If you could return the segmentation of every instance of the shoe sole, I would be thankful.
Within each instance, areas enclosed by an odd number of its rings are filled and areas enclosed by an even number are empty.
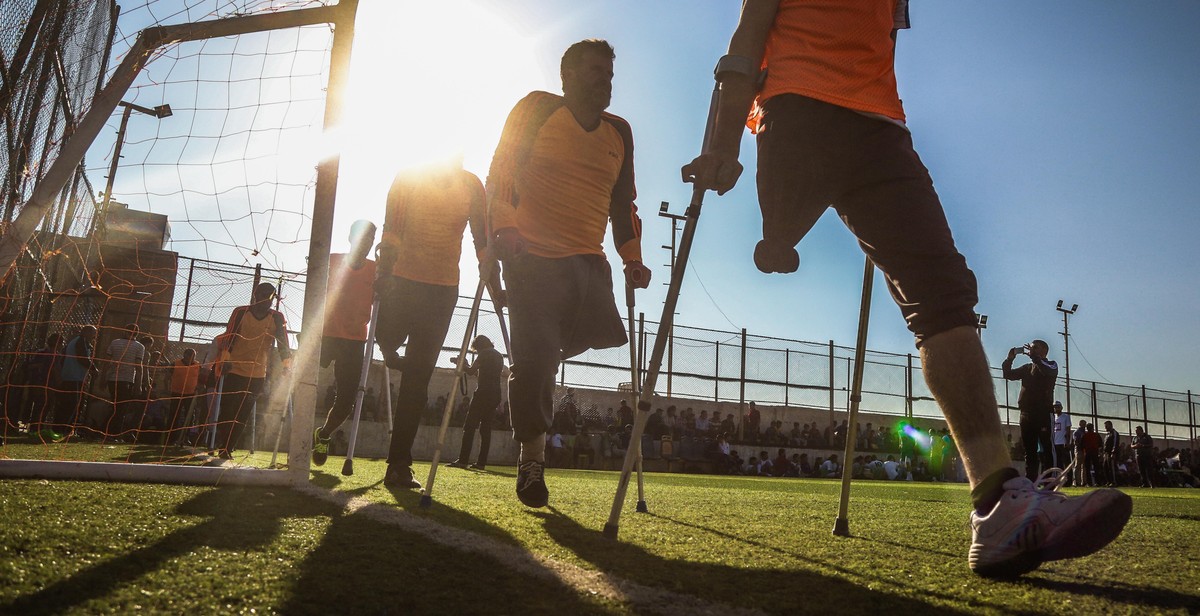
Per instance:
[[[1132,500],[1127,494],[1114,490],[1117,495],[1107,506],[1099,507],[1089,516],[1081,518],[1074,526],[1081,531],[1070,536],[1058,537],[1054,544],[1041,550],[1019,552],[1011,558],[989,563],[977,564],[971,569],[978,575],[989,578],[1013,578],[1035,570],[1044,562],[1082,557],[1100,550],[1120,535],[1131,515],[1132,509]],[[974,543],[970,548],[969,562],[976,562],[982,546]]]
[[[548,506],[548,494],[538,497],[528,496],[518,492],[517,495],[521,503],[530,508],[542,508]]]

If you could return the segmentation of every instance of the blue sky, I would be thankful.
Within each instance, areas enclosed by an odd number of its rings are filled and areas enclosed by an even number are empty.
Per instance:
[[[1054,358],[1062,359],[1061,315],[1053,309],[1060,298],[1080,306],[1071,320],[1071,377],[1200,393],[1196,230],[1200,228],[1200,119],[1194,103],[1200,100],[1200,3],[1189,0],[1160,0],[1144,3],[1091,0],[980,2],[917,0],[911,6],[913,28],[899,34],[897,65],[900,90],[918,151],[930,169],[959,245],[980,281],[980,312],[990,316],[983,339],[995,366],[1009,347],[1037,338],[1049,340]],[[699,151],[715,62],[724,52],[741,3],[709,0],[508,0],[501,2],[447,1],[409,4],[443,8],[450,16],[425,15],[430,30],[446,29],[417,48],[375,48],[370,71],[356,68],[355,78],[413,88],[415,98],[434,90],[441,100],[472,100],[496,126],[471,132],[476,142],[467,144],[467,167],[482,177],[503,116],[520,95],[532,89],[558,90],[558,60],[564,47],[581,38],[606,38],[617,50],[612,111],[633,124],[646,260],[657,276],[650,290],[639,293],[639,309],[657,321],[665,287],[670,222],[655,215],[662,200],[681,213],[691,192],[679,179],[679,168]],[[840,222],[829,212],[800,246],[801,270],[793,275],[762,275],[750,260],[761,227],[754,190],[754,143],[748,135],[742,149],[747,172],[736,190],[706,200],[676,322],[719,329],[746,328],[753,334],[853,345],[861,286],[862,254]],[[335,237],[341,237],[354,218],[382,214],[381,194],[391,176],[366,170],[373,152],[351,144],[346,152]],[[868,346],[874,350],[911,353],[912,339],[878,277]],[[363,0],[356,62],[366,63],[367,37],[398,39],[381,17],[397,3]],[[378,112],[381,123],[396,121],[402,97],[372,98],[366,93],[351,113]],[[453,46],[484,64],[489,86],[473,90],[470,64],[449,66],[442,46]],[[410,78],[415,67],[441,67],[449,82],[424,89]],[[478,16],[495,26],[482,34],[454,29]],[[92,166],[107,164],[103,154],[91,154]],[[462,289],[474,288],[468,275]]]

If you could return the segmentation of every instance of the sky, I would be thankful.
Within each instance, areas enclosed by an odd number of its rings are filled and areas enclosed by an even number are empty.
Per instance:
[[[896,72],[915,145],[935,182],[960,249],[980,282],[979,312],[990,317],[982,338],[993,366],[1013,347],[1038,337],[1051,343],[1051,358],[1063,360],[1061,299],[1080,307],[1070,320],[1071,378],[1200,393],[1200,328],[1196,230],[1200,228],[1200,121],[1193,102],[1200,100],[1200,3],[1188,0],[1135,3],[1101,0],[1012,0],[1001,5],[957,0],[916,0],[911,5],[912,28],[898,35]],[[679,167],[698,154],[712,85],[712,67],[725,50],[737,19],[739,3],[710,0],[537,0],[409,2],[361,1],[335,225],[335,248],[355,218],[381,219],[386,187],[395,168],[461,148],[466,168],[483,178],[504,117],[520,97],[535,88],[559,93],[558,64],[563,49],[580,38],[607,38],[617,52],[611,110],[633,125],[644,256],[656,279],[637,299],[648,320],[659,320],[666,288],[671,222],[656,215],[661,201],[681,214],[692,191],[679,180]],[[761,230],[754,185],[754,142],[747,134],[741,147],[746,170],[737,188],[723,196],[707,195],[679,302],[677,324],[725,330],[744,328],[754,335],[854,345],[862,281],[863,255],[835,215],[829,211],[799,246],[801,269],[793,275],[761,275],[751,257]],[[901,353],[915,352],[911,335],[877,275],[868,340],[869,349]],[[464,253],[462,293],[474,288],[471,263]],[[302,251],[284,252],[280,264],[302,269]],[[107,164],[103,139],[89,156],[91,166]]]

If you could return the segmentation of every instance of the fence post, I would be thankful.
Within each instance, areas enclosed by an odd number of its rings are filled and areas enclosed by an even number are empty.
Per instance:
[[[183,307],[182,320],[180,326],[179,342],[183,342],[189,309],[195,263],[195,259],[190,259],[189,272],[187,282]]]
[[[785,407],[789,406],[790,376],[790,350],[785,347],[785,364],[784,387],[784,401]]]
[[[1187,390],[1187,400],[1189,420],[1189,446],[1191,446],[1196,439],[1196,422],[1192,400],[1192,394],[1191,390]]]
[[[831,339],[828,344],[829,352],[829,415],[831,422],[833,418],[835,402],[835,369],[834,343]]]
[[[1160,398],[1162,402],[1163,424],[1163,436],[1164,440],[1168,438],[1168,430],[1167,409],[1166,400],[1165,396],[1162,398]]]
[[[907,353],[907,360],[905,386],[905,415],[908,419],[913,417],[913,357],[911,353]]]
[[[1147,398],[1145,385],[1141,385],[1141,396],[1143,420],[1143,426],[1146,432],[1149,433],[1149,422]]]
[[[739,396],[741,405],[744,406],[746,402],[745,390],[746,388],[746,366],[747,344],[747,332],[746,328],[741,328],[741,353],[740,386]]]
[[[666,394],[668,398],[672,396],[673,366],[673,339],[674,323],[672,319],[668,332],[667,363]],[[660,322],[659,327],[663,326]]]
[[[1093,421],[1094,424],[1098,424],[1098,405],[1097,398],[1096,383],[1093,381],[1091,384],[1091,401]]]
[[[714,369],[714,402],[719,402],[719,390],[720,368],[720,350],[721,344],[719,340],[715,342],[716,347]]]

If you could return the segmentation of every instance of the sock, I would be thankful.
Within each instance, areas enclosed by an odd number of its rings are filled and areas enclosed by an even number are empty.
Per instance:
[[[545,462],[545,434],[543,433],[527,441],[521,441],[520,462],[532,461]]]
[[[994,472],[978,484],[971,492],[972,503],[977,513],[982,516],[988,515],[995,507],[1003,495],[1004,491],[1003,484],[1012,479],[1019,477],[1020,473],[1015,468],[1007,467]]]

